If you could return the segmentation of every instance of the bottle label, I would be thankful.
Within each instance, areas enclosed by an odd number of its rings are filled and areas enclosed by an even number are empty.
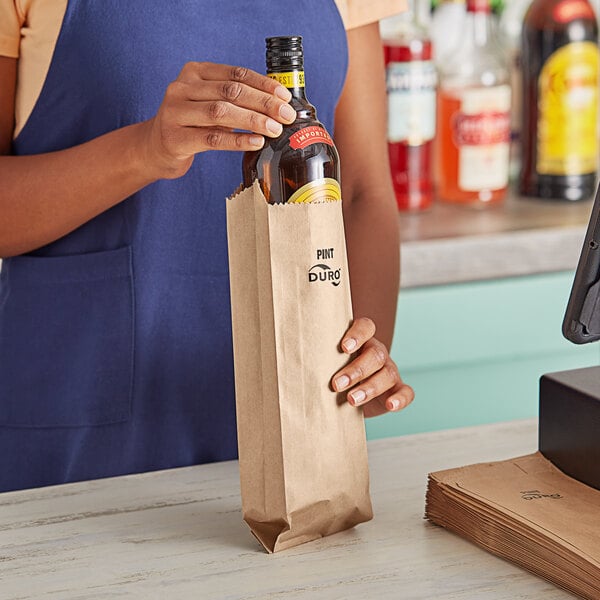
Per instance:
[[[330,178],[324,178],[312,181],[304,185],[300,188],[288,199],[287,203],[313,203],[341,201],[341,187],[337,180]]]
[[[435,67],[432,61],[409,61],[405,62],[392,62],[388,64],[386,73],[388,97],[388,141],[393,143],[404,142],[412,146],[420,145],[434,138],[436,123],[436,94],[437,76]]]
[[[309,126],[299,130],[290,136],[289,141],[291,148],[295,150],[303,149],[312,144],[317,143],[325,143],[329,145],[334,146],[333,140],[327,131],[323,127],[315,126]]]
[[[560,48],[551,55],[542,68],[538,82],[538,95],[537,162],[536,169],[538,173],[552,175],[578,175],[596,172],[598,157],[597,121],[598,99],[598,79],[599,61],[597,44],[589,41],[570,43]]]
[[[293,71],[291,72],[281,72],[267,73],[267,77],[275,80],[282,85],[288,88],[305,88],[305,78],[304,71]]]
[[[461,110],[453,115],[451,124],[454,144],[458,147],[458,187],[466,191],[474,191],[502,189],[508,185],[509,166],[511,93],[508,84],[486,88],[466,89],[461,94]]]

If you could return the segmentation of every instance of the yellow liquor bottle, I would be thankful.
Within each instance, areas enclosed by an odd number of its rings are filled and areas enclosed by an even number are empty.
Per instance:
[[[594,193],[598,158],[598,76],[599,70],[597,21],[588,0],[534,0],[525,16],[522,38],[522,82],[523,86],[522,166],[519,181],[520,191],[523,195],[575,201],[588,198]]]

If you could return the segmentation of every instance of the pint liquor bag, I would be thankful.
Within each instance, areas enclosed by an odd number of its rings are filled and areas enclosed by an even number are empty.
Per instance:
[[[352,527],[372,518],[365,430],[362,411],[350,405],[329,386],[332,376],[349,358],[340,351],[340,342],[352,319],[352,311],[341,202],[268,205],[258,183],[227,200],[227,214],[239,456],[243,517],[256,537],[269,553],[281,550]]]

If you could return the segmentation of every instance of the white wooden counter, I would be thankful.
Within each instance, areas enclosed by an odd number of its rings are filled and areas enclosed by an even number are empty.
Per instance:
[[[427,472],[474,462],[500,459],[531,452],[536,448],[536,423],[528,421],[381,440],[369,443],[375,520],[355,529],[275,555],[264,554],[241,519],[237,465],[236,461],[20,492],[0,494],[0,600],[138,598],[142,599],[247,600],[393,599],[556,600],[573,596],[423,520],[424,493]]]

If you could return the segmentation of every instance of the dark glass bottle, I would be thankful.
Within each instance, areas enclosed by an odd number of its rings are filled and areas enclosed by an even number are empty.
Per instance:
[[[598,156],[597,118],[598,88],[598,27],[592,7],[587,0],[534,0],[526,14],[522,34],[522,76],[523,88],[522,167],[519,183],[520,193],[529,196],[570,200],[581,200],[589,197],[594,193]]]
[[[316,108],[307,101],[305,93],[302,36],[266,38],[267,75],[288,88],[293,96],[290,103],[297,113],[296,121],[289,125],[284,125],[282,134],[276,138],[266,138],[264,147],[257,151],[245,152],[243,160],[243,185],[248,188],[257,179],[269,204],[332,201],[341,200],[339,157],[331,136],[317,119]]]

